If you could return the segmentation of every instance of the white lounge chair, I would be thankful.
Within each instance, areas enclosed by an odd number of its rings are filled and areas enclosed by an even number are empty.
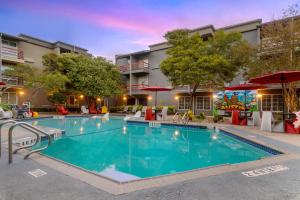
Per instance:
[[[128,106],[125,106],[123,111],[121,112],[126,113],[128,112]]]
[[[81,110],[82,114],[89,114],[89,110],[85,107],[87,106],[82,105],[84,106],[81,106]]]
[[[261,124],[261,118],[260,113],[259,111],[255,111],[252,113],[252,117],[248,118],[247,120],[247,124],[249,125],[256,126],[260,126]]]
[[[166,107],[163,107],[161,113],[159,114],[158,115],[159,120],[166,120],[167,116],[168,107],[164,106]]]
[[[0,107],[0,119],[8,119],[13,117],[13,115],[12,111],[4,111],[2,107]]]
[[[270,111],[263,111],[262,116],[261,126],[260,130],[264,131],[273,132],[284,132],[284,125],[283,121],[276,123],[273,118],[273,113]]]
[[[137,119],[141,118],[141,111],[138,111],[134,114],[136,115],[129,115],[125,116],[124,121],[126,121],[130,119]]]
[[[143,117],[144,115],[145,117],[146,109],[147,111],[147,106],[143,106],[141,112]]]
[[[108,112],[101,117],[101,118],[105,120],[109,120],[109,112]]]

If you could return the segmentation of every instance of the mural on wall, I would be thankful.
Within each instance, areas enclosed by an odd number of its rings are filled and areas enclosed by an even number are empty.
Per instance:
[[[217,93],[217,96],[214,102],[215,109],[220,110],[229,110],[227,111],[236,110],[244,110],[245,108],[245,91],[241,90],[242,91],[226,91]],[[247,90],[246,93],[246,110],[252,111],[256,111],[257,109],[257,103],[256,98],[257,92],[253,90]]]

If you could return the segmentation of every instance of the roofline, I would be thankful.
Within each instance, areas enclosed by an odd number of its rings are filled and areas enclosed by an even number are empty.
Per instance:
[[[0,34],[3,38],[3,36],[6,37],[12,38],[16,40],[23,41],[24,41],[24,39],[17,36],[11,35],[6,33],[0,32]]]
[[[254,20],[253,20],[241,23],[236,24],[223,27],[215,29],[218,31],[219,30],[224,30],[237,27],[240,26],[251,24],[256,22],[261,23],[262,23],[262,19],[256,19]]]
[[[72,45],[61,41],[51,42],[38,38],[24,34],[19,34],[19,37],[23,37],[21,36],[25,37],[35,40],[52,45],[52,46],[60,43],[73,48],[74,47],[81,50],[85,51],[89,51],[86,49],[81,47],[75,46],[77,45]]]
[[[215,31],[216,30],[214,26],[211,24],[203,26],[197,28],[191,29],[190,28],[189,32],[193,32],[198,31],[209,28],[211,28]]]
[[[130,52],[132,53],[124,54],[119,54],[115,55],[116,58],[125,57],[126,57],[139,54],[143,54],[150,53],[150,50],[141,50],[143,51]]]

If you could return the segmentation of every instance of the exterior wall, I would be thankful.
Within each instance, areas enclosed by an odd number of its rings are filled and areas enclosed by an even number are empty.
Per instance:
[[[42,46],[37,45],[22,41],[22,42],[19,43],[19,48],[23,51],[25,63],[29,64],[40,69],[42,69],[44,68],[42,62],[42,56],[49,53],[54,53],[56,52],[52,49]]]

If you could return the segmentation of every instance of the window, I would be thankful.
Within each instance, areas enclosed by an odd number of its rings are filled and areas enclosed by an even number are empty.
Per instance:
[[[283,98],[281,94],[278,94],[274,95],[263,95],[262,98],[262,111],[282,111],[283,109]]]
[[[13,105],[11,104],[17,104],[17,96],[16,92],[4,92],[2,95],[1,99],[1,103]]]
[[[78,97],[73,95],[69,95],[68,98],[68,102],[67,100],[68,107],[79,107],[79,104]]]
[[[189,109],[190,105],[190,97],[186,96],[181,96],[183,97],[179,97],[178,105],[178,109],[182,110],[186,110]]]
[[[2,44],[13,47],[17,47],[17,43],[12,41],[4,40],[2,40]]]
[[[196,99],[196,110],[210,110],[211,108],[211,101],[210,96],[197,96]]]

